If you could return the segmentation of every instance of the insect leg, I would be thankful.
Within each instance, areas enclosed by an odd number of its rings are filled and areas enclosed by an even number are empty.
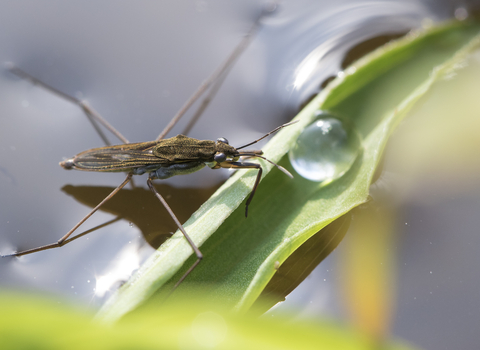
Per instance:
[[[60,247],[72,241],[77,238],[77,236],[72,238],[73,239],[68,239],[79,226],[80,226],[88,219],[106,202],[110,199],[124,187],[130,181],[133,174],[129,173],[123,182],[116,188],[104,199],[94,208],[81,220],[66,234],[56,242],[51,244],[46,245],[35,248],[13,253],[11,254],[1,256],[3,257],[16,256],[20,256],[54,248]],[[78,236],[85,235],[82,234]]]
[[[147,181],[148,186],[165,208],[176,224],[195,253],[198,259],[195,262],[180,279],[175,285],[173,289],[174,291],[183,281],[195,268],[200,262],[203,258],[203,255],[195,244],[186,232],[182,225],[170,207],[165,200],[161,195],[155,188],[150,178]]]
[[[270,8],[265,8],[255,21],[251,28],[223,63],[223,64],[214,71],[199,87],[189,98],[156,139],[157,141],[163,139],[170,130],[175,126],[178,121],[201,96],[205,91],[212,87],[211,92],[206,97],[198,109],[185,129],[187,133],[193,126],[205,109],[218,90],[224,80],[238,58],[248,46],[259,27],[261,19],[270,12],[275,11],[276,4]]]
[[[33,85],[37,85],[66,100],[79,106],[85,114],[100,137],[107,146],[111,144],[107,137],[97,123],[97,122],[101,124],[124,143],[129,143],[129,141],[94,109],[88,105],[88,103],[65,93],[31,75],[20,68],[11,63],[10,62],[7,66],[10,72],[25,80],[30,81]],[[135,187],[133,178],[130,183],[133,188]]]
[[[218,164],[223,168],[247,169],[258,169],[258,171],[256,179],[252,190],[246,202],[245,213],[245,217],[249,216],[248,215],[248,207],[252,200],[261,178],[263,171],[260,165],[260,164],[255,163],[241,162],[225,162]]]
[[[103,132],[98,126],[96,122],[101,124],[124,143],[129,143],[127,139],[109,123],[95,110],[87,104],[88,103],[65,93],[53,87],[34,77],[13,64],[8,64],[8,69],[14,74],[21,78],[31,82],[32,84],[37,85],[72,103],[78,105],[83,111],[92,123],[94,127],[107,146],[111,144]]]

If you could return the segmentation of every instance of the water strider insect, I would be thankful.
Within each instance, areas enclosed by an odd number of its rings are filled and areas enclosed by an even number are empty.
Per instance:
[[[127,172],[125,180],[94,208],[68,232],[55,243],[5,255],[3,257],[24,255],[49,249],[60,247],[80,236],[71,237],[76,230],[81,225],[103,205],[131,181],[133,176],[148,173],[147,183],[150,189],[164,206],[195,253],[198,258],[177,283],[175,287],[179,285],[199,263],[203,257],[202,253],[191,239],[165,200],[153,186],[152,179],[164,179],[176,175],[189,174],[202,168],[208,166],[213,169],[224,168],[247,169],[257,169],[258,173],[251,193],[246,203],[245,215],[248,215],[248,207],[255,193],[262,175],[262,168],[260,164],[243,161],[242,157],[258,157],[270,162],[290,176],[286,170],[262,156],[262,151],[248,151],[242,149],[255,143],[291,123],[284,124],[271,131],[259,139],[237,148],[230,146],[225,138],[220,138],[216,141],[200,140],[181,135],[167,139],[163,139],[166,135],[194,102],[210,87],[210,96],[216,92],[235,60],[245,48],[259,25],[258,20],[222,66],[209,77],[191,97],[158,137],[155,141],[136,143],[131,143],[109,124],[93,109],[85,102],[68,95],[44,83],[14,66],[10,66],[10,70],[15,74],[36,84],[79,106],[90,119],[103,125],[125,143],[124,144],[90,149],[60,163],[63,168],[88,171],[107,172]]]

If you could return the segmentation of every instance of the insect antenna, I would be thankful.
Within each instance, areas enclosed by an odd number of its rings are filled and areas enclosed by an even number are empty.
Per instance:
[[[260,138],[254,141],[237,148],[235,149],[239,150],[254,144],[265,138],[281,129],[285,127],[293,124],[298,122],[298,120],[297,120],[279,126],[273,130],[269,132]],[[259,155],[254,155],[257,156]]]

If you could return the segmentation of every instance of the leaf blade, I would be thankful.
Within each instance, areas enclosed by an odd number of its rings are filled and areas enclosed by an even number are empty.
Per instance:
[[[278,162],[293,144],[303,128],[313,121],[315,109],[323,108],[351,119],[364,137],[363,152],[349,171],[341,178],[327,185],[310,182],[297,176],[293,182],[278,171],[270,173],[261,184],[251,205],[251,216],[247,219],[243,218],[243,209],[235,210],[249,193],[256,174],[251,171],[235,173],[189,220],[184,226],[206,257],[179,289],[195,288],[197,284],[210,284],[212,296],[220,297],[238,311],[245,311],[253,304],[276,271],[276,266],[281,263],[304,242],[321,229],[367,199],[369,187],[389,136],[414,103],[418,101],[438,79],[478,45],[475,35],[479,32],[479,24],[459,24],[455,23],[434,29],[426,34],[407,37],[376,51],[354,64],[343,77],[337,79],[302,110],[296,118],[301,121],[282,130],[263,149],[269,159]],[[105,304],[97,317],[111,323],[150,297],[162,286],[157,297],[162,298],[172,287],[174,282],[167,283],[170,279],[177,280],[191,264],[191,249],[182,237],[177,234],[162,247],[138,272],[134,277]],[[266,176],[272,167],[267,163],[262,163]],[[290,170],[287,160],[283,158],[280,164]]]

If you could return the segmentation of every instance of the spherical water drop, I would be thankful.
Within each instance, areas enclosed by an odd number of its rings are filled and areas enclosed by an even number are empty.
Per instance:
[[[330,182],[340,177],[350,169],[361,150],[361,137],[350,122],[347,120],[341,119],[327,112],[319,111],[316,119],[312,124],[305,128],[298,138],[295,146],[290,150],[289,154],[290,162],[298,174],[307,179],[320,182]]]

